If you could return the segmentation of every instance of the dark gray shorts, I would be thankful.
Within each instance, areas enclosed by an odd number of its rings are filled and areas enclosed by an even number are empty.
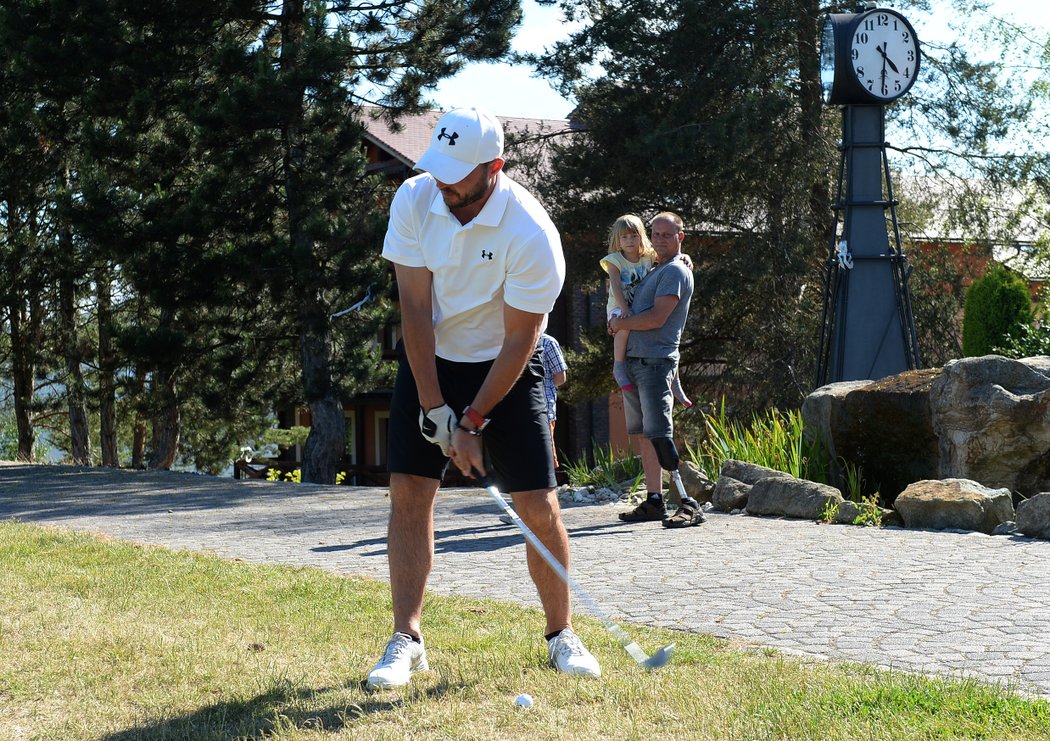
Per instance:
[[[672,410],[673,400],[670,387],[676,368],[676,360],[660,358],[644,358],[626,357],[626,370],[634,385],[635,390],[623,392],[626,424],[628,434],[643,434],[648,439],[673,437]]]
[[[550,430],[543,387],[543,365],[538,351],[529,360],[521,376],[504,398],[488,415],[491,421],[485,430],[482,439],[488,473],[494,484],[504,493],[556,488],[556,483]],[[407,357],[401,352],[390,413],[388,447],[388,469],[390,473],[403,473],[441,480],[450,462],[438,447],[424,438],[419,428],[419,405],[417,389]],[[438,381],[445,401],[458,416],[473,401],[493,362],[467,363],[449,361],[438,357],[437,362]]]

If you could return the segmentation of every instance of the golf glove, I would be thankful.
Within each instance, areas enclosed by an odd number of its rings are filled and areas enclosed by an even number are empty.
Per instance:
[[[451,408],[446,404],[427,410],[420,409],[419,422],[421,432],[426,439],[440,447],[444,455],[448,457],[453,432],[457,424],[458,419]]]

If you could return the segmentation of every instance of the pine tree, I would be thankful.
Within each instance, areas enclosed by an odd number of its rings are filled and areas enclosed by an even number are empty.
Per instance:
[[[380,289],[386,282],[386,267],[378,258],[384,222],[385,183],[367,175],[362,153],[361,88],[370,84],[393,120],[402,112],[419,110],[425,90],[469,60],[500,57],[508,50],[511,30],[520,20],[519,0],[476,0],[453,4],[420,5],[402,1],[363,6],[344,3],[285,0],[264,29],[254,68],[259,73],[255,88],[244,90],[247,102],[257,95],[268,102],[279,139],[275,143],[279,170],[273,187],[282,221],[267,255],[282,280],[270,287],[280,307],[295,320],[299,343],[303,399],[309,407],[312,422],[304,453],[303,481],[332,483],[345,445],[342,398],[353,391],[371,387],[377,377],[376,351],[371,341],[383,316],[341,325],[339,338],[333,336],[331,313],[357,299],[370,285]]]
[[[772,403],[795,403],[806,393],[813,374],[820,288],[819,266],[830,223],[827,125],[819,96],[816,45],[819,4],[813,0],[784,0],[755,3],[643,0],[622,5],[585,1],[561,3],[584,19],[587,25],[537,61],[540,69],[580,102],[576,114],[587,130],[559,148],[546,197],[558,206],[555,220],[576,239],[570,256],[570,279],[593,287],[600,278],[598,260],[605,251],[605,230],[619,214],[634,212],[648,218],[663,210],[677,211],[687,223],[688,235],[684,248],[694,261],[696,282],[693,307],[681,347],[684,382],[703,398],[729,392],[731,401],[757,407]],[[609,353],[600,327],[588,341],[593,351],[573,357],[578,377],[601,379],[580,393],[595,396],[610,390]]]
[[[4,148],[0,190],[7,283],[4,290],[19,426],[31,456],[34,406],[32,379],[44,369],[62,383],[76,431],[77,457],[85,458],[83,408],[100,410],[103,460],[115,464],[116,409],[131,405],[136,419],[132,463],[144,463],[145,420],[150,420],[149,465],[164,468],[181,458],[210,470],[221,466],[235,440],[257,435],[275,403],[309,404],[314,422],[306,453],[304,480],[332,482],[344,446],[342,398],[374,385],[381,372],[374,338],[390,307],[386,303],[333,331],[330,316],[369,289],[381,296],[389,280],[379,253],[390,186],[365,168],[361,102],[379,103],[389,121],[421,108],[425,92],[468,61],[503,56],[520,15],[519,0],[476,0],[446,4],[236,0],[91,0],[72,7],[57,0],[30,0],[0,9],[0,30],[8,54],[0,65],[5,90],[0,127]],[[60,379],[48,369],[61,357],[66,370]]]

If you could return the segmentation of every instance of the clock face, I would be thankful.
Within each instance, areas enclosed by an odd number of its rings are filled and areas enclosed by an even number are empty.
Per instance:
[[[880,100],[891,100],[903,95],[913,83],[919,66],[919,46],[914,30],[904,18],[893,12],[882,10],[875,10],[863,15],[855,27],[850,43],[850,57],[852,68],[858,82],[869,95]]]

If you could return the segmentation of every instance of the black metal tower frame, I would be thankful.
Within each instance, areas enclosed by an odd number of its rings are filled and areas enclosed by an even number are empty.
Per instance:
[[[884,109],[880,105],[880,141],[876,143],[854,142],[848,123],[853,106],[844,106],[842,110],[843,122],[843,135],[838,147],[841,153],[836,197],[832,206],[834,217],[824,278],[824,292],[816,383],[817,387],[843,379],[843,369],[846,351],[845,320],[849,297],[849,284],[854,260],[877,260],[890,262],[897,317],[909,370],[921,367],[921,363],[913,315],[909,281],[912,270],[903,251],[897,214],[898,202],[894,195],[884,132]],[[893,238],[886,255],[852,255],[842,240],[851,219],[851,209],[857,206],[879,206],[889,211]],[[876,148],[880,150],[882,174],[886,196],[885,200],[856,199],[849,184],[849,168],[853,166],[853,155],[859,148]],[[839,234],[840,223],[844,228],[844,235]],[[892,326],[888,324],[883,335],[887,334]]]

